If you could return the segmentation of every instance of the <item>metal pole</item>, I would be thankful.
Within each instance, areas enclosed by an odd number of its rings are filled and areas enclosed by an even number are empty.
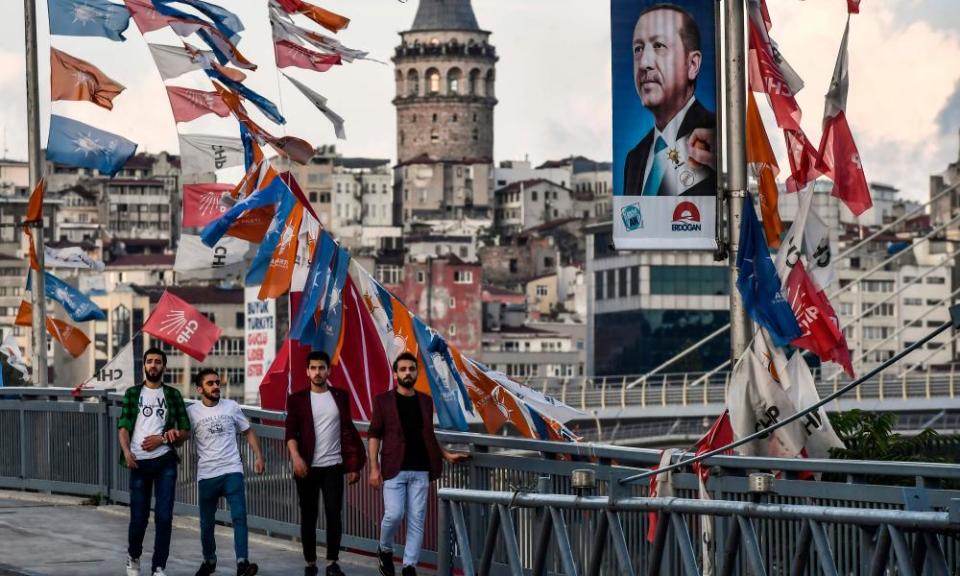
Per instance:
[[[739,232],[742,213],[742,203],[747,194],[747,176],[745,130],[746,122],[744,0],[728,0],[724,2],[725,38],[724,68],[726,72],[725,91],[726,102],[725,106],[728,222],[730,291],[731,361],[742,356],[749,339],[749,326],[739,293],[735,288],[737,277],[736,262],[739,249]]]
[[[43,171],[40,140],[39,117],[38,67],[36,25],[36,9],[34,0],[24,0],[25,43],[26,47],[26,65],[28,144],[30,183],[30,190],[34,189],[41,179]],[[41,209],[41,218],[34,232],[35,249],[40,271],[33,271],[32,291],[33,367],[33,377],[37,386],[44,387],[48,386],[47,351],[47,343],[45,317],[45,285],[43,272],[44,264],[44,229]]]

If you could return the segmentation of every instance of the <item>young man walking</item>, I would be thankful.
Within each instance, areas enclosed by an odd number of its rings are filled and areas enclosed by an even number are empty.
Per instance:
[[[189,436],[190,424],[181,394],[177,389],[162,383],[166,362],[166,354],[158,348],[149,348],[143,356],[144,382],[129,388],[124,395],[118,426],[119,439],[123,460],[130,471],[129,489],[130,495],[130,520],[128,532],[128,560],[126,566],[126,576],[139,576],[143,541],[149,517],[151,496],[155,494],[155,539],[151,570],[152,576],[166,576],[164,571],[169,552],[178,462],[178,457],[173,447],[183,442]]]
[[[331,358],[323,351],[312,351],[307,358],[307,374],[311,388],[290,395],[287,401],[286,438],[298,494],[301,516],[301,539],[306,566],[304,576],[315,576],[320,573],[316,563],[316,531],[320,493],[323,497],[327,533],[326,558],[329,563],[326,569],[326,576],[343,576],[343,572],[337,563],[342,533],[342,514],[345,477],[350,484],[356,483],[364,464],[364,446],[351,418],[349,398],[346,392],[329,386],[327,382]]]
[[[430,397],[415,391],[418,369],[417,357],[405,351],[392,364],[398,387],[375,397],[369,431],[369,484],[375,488],[383,487],[385,511],[381,526],[379,553],[380,573],[384,576],[394,576],[393,554],[394,536],[401,522],[406,514],[406,540],[401,576],[415,576],[423,539],[429,484],[441,476],[443,460],[456,463],[469,458],[469,454],[448,451],[442,448],[436,438],[433,423],[433,404]]]
[[[209,576],[215,572],[217,563],[214,531],[216,510],[220,498],[224,496],[229,507],[234,533],[234,545],[237,564],[237,576],[254,576],[258,570],[258,564],[249,563],[243,468],[236,435],[244,434],[254,455],[254,472],[262,475],[265,469],[263,456],[256,435],[236,401],[221,398],[219,374],[214,370],[205,367],[196,375],[195,382],[201,400],[186,408],[192,429],[192,436],[198,457],[197,473],[200,515],[200,531],[203,561],[195,576]]]

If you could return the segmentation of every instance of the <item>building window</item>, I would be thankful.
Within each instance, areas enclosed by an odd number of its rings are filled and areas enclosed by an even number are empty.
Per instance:
[[[431,130],[431,142],[435,143],[439,141],[439,133],[436,129],[432,129],[434,130]]]
[[[460,91],[460,87],[462,76],[462,71],[458,68],[452,68],[448,73],[448,81],[447,86],[448,94],[453,95],[458,95]]]
[[[433,95],[438,94],[440,91],[441,77],[439,71],[435,69],[431,69],[426,72],[428,94]]]
[[[618,292],[619,298],[623,298],[627,297],[627,268],[621,268],[617,270],[618,274]]]
[[[865,280],[861,282],[862,291],[867,292],[892,292],[894,289],[894,282],[891,280]]]
[[[945,278],[943,277],[936,277],[932,276],[926,278],[926,283],[929,284],[935,284],[940,285],[945,284]]]
[[[479,132],[477,128],[472,129],[472,140],[474,141],[478,141],[479,139]]]
[[[419,73],[414,69],[410,69],[407,74],[407,94],[410,96],[417,96],[419,93]],[[415,115],[414,120],[415,122]]]
[[[650,266],[650,293],[661,295],[729,295],[729,276],[727,268],[718,266]]]
[[[331,196],[329,192],[322,192],[324,193],[320,193],[320,203],[330,204],[331,200]]]
[[[904,298],[904,305],[909,306],[919,306],[923,305],[923,299],[919,298]]]
[[[533,190],[535,191],[531,191],[531,200],[532,202],[536,202],[538,199],[538,195],[537,191]]]
[[[403,280],[403,269],[401,266],[391,265],[378,265],[375,270],[377,279],[381,284],[389,284],[394,285],[401,284]]]
[[[451,297],[448,302],[449,306],[450,309],[454,309],[456,306],[456,301],[455,297]]]
[[[635,296],[639,295],[640,289],[640,266],[632,266],[630,269],[630,295]]]
[[[417,281],[417,283],[424,284],[425,282],[425,272],[423,271],[417,271],[416,277]]]
[[[615,298],[616,294],[615,291],[616,285],[615,287],[616,278],[615,280],[616,270],[614,269],[610,269],[606,271],[606,298],[610,299]]]
[[[448,328],[448,335],[452,337],[456,335],[457,331],[456,330],[456,325],[454,324],[450,324]]]
[[[309,194],[309,198],[310,202],[317,202],[318,200],[318,194],[315,192],[310,192]]]
[[[594,276],[595,284],[595,300],[599,301],[604,299],[604,280],[603,271],[597,271]]]
[[[454,273],[454,284],[473,284],[473,278],[472,271],[462,270],[455,270]]]
[[[235,327],[238,329],[243,329],[245,326],[245,316],[243,312],[236,312],[235,322],[236,320]]]
[[[536,295],[539,297],[544,297],[548,295],[548,287],[545,285],[536,285]]]

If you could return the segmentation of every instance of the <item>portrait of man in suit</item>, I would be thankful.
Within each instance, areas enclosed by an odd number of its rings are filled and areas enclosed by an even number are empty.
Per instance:
[[[670,4],[656,4],[642,10],[635,24],[632,43],[634,84],[644,108],[652,114],[655,126],[629,151],[624,164],[623,195],[630,196],[715,196],[717,187],[716,114],[705,107],[695,96],[697,79],[703,62],[700,30],[693,16],[681,7]]]

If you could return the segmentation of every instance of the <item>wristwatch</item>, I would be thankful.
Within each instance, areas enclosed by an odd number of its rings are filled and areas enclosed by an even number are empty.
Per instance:
[[[168,440],[165,435],[161,435],[162,441],[161,439],[161,443],[162,445],[166,445],[169,443]]]

